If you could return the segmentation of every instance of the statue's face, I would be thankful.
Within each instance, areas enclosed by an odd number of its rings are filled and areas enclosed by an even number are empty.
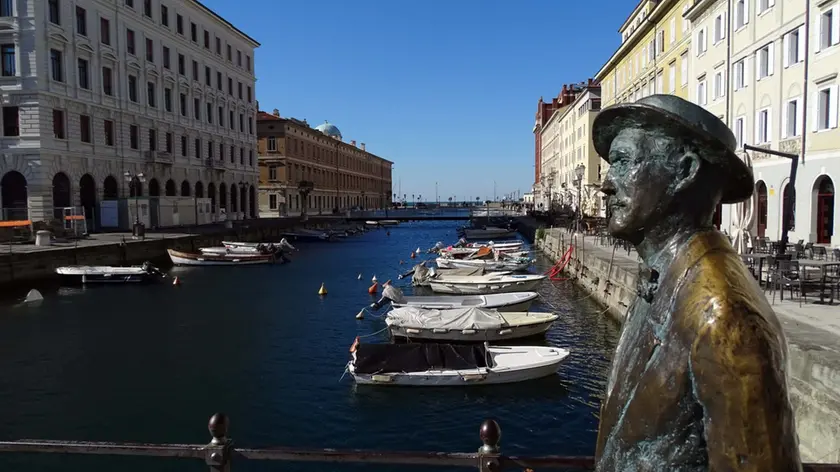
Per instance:
[[[610,218],[608,224],[609,232],[617,237],[633,242],[640,242],[645,229],[656,223],[662,216],[671,201],[676,168],[668,165],[674,156],[667,155],[669,147],[662,142],[669,138],[653,137],[643,130],[630,128],[621,131],[612,142],[609,153],[611,165],[602,185],[602,191],[609,196],[608,202]]]

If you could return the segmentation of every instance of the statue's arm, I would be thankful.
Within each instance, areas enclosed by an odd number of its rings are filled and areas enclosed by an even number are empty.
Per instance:
[[[702,407],[705,438],[707,445],[710,471],[747,471],[764,472],[801,471],[793,413],[789,400],[785,373],[786,363],[784,341],[775,327],[759,314],[744,306],[734,307],[719,302],[712,313],[706,317],[691,348],[690,365],[692,385],[696,399]]]

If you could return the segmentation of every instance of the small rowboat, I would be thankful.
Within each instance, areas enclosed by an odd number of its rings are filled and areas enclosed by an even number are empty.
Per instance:
[[[60,277],[62,281],[67,284],[79,284],[83,285],[90,284],[135,283],[141,283],[150,282],[165,276],[161,271],[146,261],[140,266],[121,267],[111,266],[65,266],[56,268],[55,271]]]
[[[456,294],[460,295],[477,294],[504,293],[528,291],[533,291],[542,280],[547,279],[546,275],[525,274],[521,275],[501,275],[490,274],[483,276],[440,276],[430,279],[429,284],[432,290],[437,293]]]
[[[167,252],[173,264],[181,266],[230,266],[243,265],[266,264],[274,263],[278,260],[274,254],[245,254],[241,253],[220,255],[222,254],[215,254],[190,253],[168,249]]]
[[[436,341],[463,342],[505,341],[543,335],[559,317],[555,314],[548,312],[501,312],[494,310],[472,307],[440,310],[415,307],[394,308],[387,314],[386,323],[392,336],[401,338]]]

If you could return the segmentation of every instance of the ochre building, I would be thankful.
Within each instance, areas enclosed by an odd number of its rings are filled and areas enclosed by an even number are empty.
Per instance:
[[[260,217],[292,216],[301,214],[304,210],[308,214],[328,214],[353,209],[381,209],[390,206],[392,199],[392,162],[366,151],[365,144],[354,141],[346,143],[337,127],[326,122],[314,128],[305,121],[281,117],[276,109],[271,114],[260,111],[257,118],[259,183],[259,205]]]

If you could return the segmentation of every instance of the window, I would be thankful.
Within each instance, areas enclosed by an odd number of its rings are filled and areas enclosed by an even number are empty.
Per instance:
[[[64,111],[60,110],[53,110],[53,123],[54,139],[66,139]]]
[[[181,135],[180,139],[181,143],[181,154],[183,157],[187,157],[188,153],[188,139],[186,135]]]
[[[771,8],[775,4],[775,0],[757,0],[757,15],[761,15]]]
[[[277,150],[276,143],[276,138],[274,137],[268,137],[267,140],[267,151],[275,151]]]
[[[127,29],[126,32],[126,50],[129,54],[136,55],[135,42],[135,35],[133,30]]]
[[[173,151],[173,133],[169,132],[168,131],[165,135],[165,152],[170,153],[170,155]]]
[[[197,138],[194,141],[194,154],[195,158],[201,158],[201,140]]]
[[[130,149],[139,149],[139,129],[137,125],[130,125],[129,133],[130,143]]]
[[[209,66],[205,66],[205,84],[209,86],[212,84],[211,75],[211,69]]]
[[[235,161],[235,153],[236,149],[235,146],[231,145],[230,148],[229,162],[233,164]]]
[[[108,67],[102,67],[102,77],[103,93],[108,96],[113,96],[113,78],[112,69]]]
[[[664,53],[665,49],[665,30],[658,30],[656,37],[656,48],[658,54]],[[246,61],[249,71],[250,69],[250,56],[246,56],[247,60]]]
[[[52,49],[50,51],[51,75],[53,81],[60,82],[64,82],[63,63],[63,55],[61,51]]]
[[[170,88],[164,88],[164,105],[165,111],[170,112],[172,112],[172,89]]]
[[[219,161],[224,161],[224,150],[225,148],[223,143],[219,143]]]
[[[152,4],[151,0],[144,0],[144,15],[149,18],[152,18]]]
[[[696,53],[697,56],[701,56],[703,54],[707,51],[707,46],[706,27],[704,27],[699,30],[697,34]]]
[[[137,77],[129,74],[128,79],[128,90],[129,98],[133,103],[138,101],[137,97],[138,93],[137,86]]]
[[[107,45],[111,45],[110,34],[110,23],[108,19],[104,18],[100,18],[100,40],[102,44]]]
[[[0,48],[0,56],[2,56],[2,76],[16,76],[16,53],[14,44],[3,44]]]
[[[170,57],[170,50],[168,47],[164,46],[162,48],[163,64],[164,68],[169,69],[171,68]]]
[[[840,6],[836,5],[822,12],[819,17],[819,39],[817,43],[816,52],[830,47],[840,43],[840,15]]]
[[[192,75],[193,80],[197,81],[199,80],[198,63],[197,61],[192,61]]]
[[[253,118],[249,118],[248,122],[249,126],[248,125],[249,130],[249,134],[253,134]]]
[[[178,73],[182,75],[186,75],[185,72],[185,56],[182,54],[178,54]]]
[[[656,77],[655,88],[654,93],[664,93],[664,72],[660,70],[657,75]],[[250,92],[250,88],[249,86],[249,90]]]
[[[804,42],[802,39],[804,36],[804,25],[794,30],[789,32],[783,36],[782,42],[783,48],[783,66],[786,67],[799,63],[804,59]]]
[[[197,26],[196,24],[191,22],[191,39],[193,42],[197,42],[197,37],[198,39],[197,32]]]
[[[725,38],[726,32],[726,28],[725,17],[723,13],[717,15],[714,21],[713,35],[713,40],[714,44],[717,44]]]
[[[676,62],[672,62],[669,66],[669,73],[668,71],[669,79],[669,86],[668,93],[674,94],[676,90],[676,78],[677,74],[676,67]]]
[[[91,117],[88,115],[80,115],[80,141],[84,143],[92,143],[91,122]]]
[[[228,121],[230,129],[232,130],[235,128],[234,123],[234,112],[231,110],[229,113]]]
[[[151,63],[154,63],[154,44],[152,39],[147,38],[145,41],[146,47],[146,60]]]
[[[242,54],[240,50],[237,50],[237,64],[240,68],[242,65]]]
[[[691,21],[687,18],[685,17],[685,13],[690,9],[691,5],[692,4],[687,4],[683,6],[682,13],[683,18],[682,23],[682,31],[683,37],[690,29],[691,25]]]
[[[232,78],[229,77],[228,80],[228,91],[229,95],[233,96],[233,83]]]
[[[714,79],[714,84],[713,97],[715,100],[725,97],[725,89],[724,72],[721,70],[715,72]]]
[[[224,90],[223,89],[223,82],[222,73],[217,71],[216,76],[217,89],[220,91]]]
[[[735,11],[735,15],[734,28],[736,31],[744,27],[748,23],[749,19],[749,0],[737,0],[734,7]]]
[[[206,49],[210,49],[210,35],[209,31],[205,30],[204,31],[204,46]]]
[[[0,17],[9,17],[14,16],[13,7],[14,3],[13,0],[2,0],[0,3]]]
[[[838,124],[838,85],[832,85],[822,89],[817,92],[816,106],[815,111],[817,115],[814,124],[815,130],[823,130],[837,128]]]
[[[182,116],[187,116],[187,98],[186,94],[182,93],[180,93],[180,112]]]
[[[50,22],[57,25],[61,25],[60,18],[60,11],[59,0],[48,0],[48,17]]]
[[[242,82],[238,82],[238,97],[239,99],[243,99],[243,86]]]
[[[19,117],[19,107],[13,106],[8,106],[2,108],[3,130],[3,136],[20,136]]]
[[[269,197],[269,206],[271,210],[277,209],[277,195],[275,194],[270,194]],[[270,176],[271,175],[271,171],[274,170],[274,167],[270,167],[269,172]],[[273,178],[269,177],[269,180],[274,180],[277,178],[271,179]]]
[[[746,64],[746,58],[736,61],[733,65],[733,72],[734,76],[733,81],[734,90],[738,90],[742,88],[746,87],[746,75],[747,71]]]
[[[185,34],[184,33],[184,24],[182,15],[178,14],[176,14],[176,32],[181,35]]]
[[[208,158],[211,159],[214,157],[214,144],[211,140],[209,143],[208,141]]]
[[[252,90],[251,86],[248,86],[247,89],[247,99],[248,103],[251,103],[252,101]]]
[[[249,166],[253,167],[254,165],[254,152],[252,148],[250,151],[249,149]]]
[[[87,36],[86,10],[82,7],[76,6],[75,10],[76,16],[76,33],[82,36]]]
[[[78,84],[80,88],[88,90],[90,89],[89,64],[87,60],[81,58],[77,60],[78,64]]]
[[[231,45],[228,44],[227,47],[227,59],[228,61],[232,61],[232,49]]]
[[[801,121],[800,117],[801,109],[798,98],[796,98],[788,101],[785,105],[782,117],[782,129],[783,137],[788,138],[799,136],[800,134]]]
[[[240,112],[238,122],[239,120],[239,130],[240,132],[244,132],[244,115],[241,113]]]
[[[756,51],[756,80],[760,80],[773,74],[774,43],[770,43]]]
[[[224,109],[221,105],[218,108],[218,123],[219,127],[224,126]]]
[[[213,104],[209,102],[207,103],[206,104],[206,119],[208,124],[212,124],[213,122],[213,114],[212,110]]]
[[[268,179],[274,181],[272,180],[277,180],[277,170],[276,166],[269,166],[268,171]],[[270,142],[274,139],[272,136],[270,139],[269,137],[269,142]]]
[[[114,122],[110,120],[104,120],[103,125],[104,132],[105,138],[105,144],[109,146],[114,146],[115,141],[114,128]]]
[[[688,53],[687,51],[681,54],[681,68],[680,72],[681,78],[681,86],[687,86],[688,82],[688,68],[689,64],[688,59]]]
[[[132,0],[125,0],[125,4],[127,7],[134,8],[134,1]]]
[[[766,108],[757,112],[756,119],[756,129],[755,138],[756,144],[768,144],[771,140],[771,122],[770,109]]]
[[[161,4],[160,9],[160,20],[162,25],[166,27],[170,26],[169,25],[169,20],[168,7],[165,5]]]
[[[215,40],[215,44],[216,54],[222,55],[221,40],[219,37],[216,37]]]
[[[251,57],[246,55],[246,70],[251,71]],[[663,46],[663,51],[664,49],[664,44]],[[663,34],[665,33],[661,32],[659,33],[663,33]],[[664,37],[663,35],[663,39],[664,41]]]
[[[193,109],[194,107],[194,117],[196,120],[200,119],[200,103],[199,98],[194,98]]]
[[[736,139],[737,147],[740,148],[745,144],[744,138],[745,136],[745,117],[736,117],[733,131]]]
[[[147,82],[147,100],[148,106],[152,107],[156,107],[156,96],[155,92],[156,88],[156,84],[153,82]]]
[[[676,32],[677,30],[676,25],[677,20],[676,16],[671,19],[669,29],[669,44],[671,44],[675,43],[676,39]]]
[[[705,78],[698,81],[697,90],[696,103],[703,106],[707,105],[707,97],[706,82]]]
[[[149,150],[152,151],[156,151],[157,149],[157,135],[156,130],[152,129],[148,129]]]

